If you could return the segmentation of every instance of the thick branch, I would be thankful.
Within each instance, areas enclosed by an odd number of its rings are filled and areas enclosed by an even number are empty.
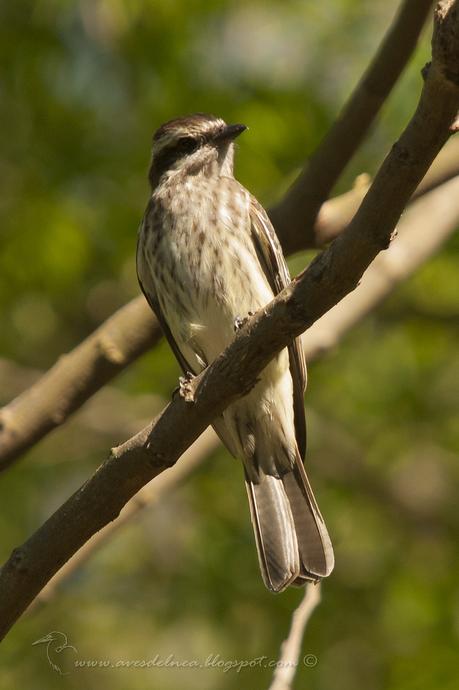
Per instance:
[[[335,122],[293,185],[278,205],[271,210],[270,216],[276,229],[284,239],[284,245],[290,253],[302,248],[298,241],[302,234],[308,235],[308,244],[314,246],[314,223],[321,206],[328,197],[337,180],[363,140],[380,109],[406,65],[416,45],[419,35],[433,4],[432,0],[404,0],[375,57]]]
[[[0,573],[0,632],[3,636],[50,578],[94,533],[116,517],[127,501],[149,481],[175,462],[186,449],[229,404],[254,386],[260,373],[272,358],[356,286],[365,270],[381,249],[388,246],[394,228],[407,202],[450,133],[459,107],[459,39],[456,35],[459,0],[449,0],[438,5],[433,50],[434,58],[426,79],[417,110],[408,126],[385,160],[359,210],[347,230],[313,261],[310,266],[268,305],[254,315],[240,331],[233,342],[193,383],[194,401],[190,403],[177,396],[151,425],[113,451],[110,457],[86,483],[37,530],[23,546],[15,549]],[[438,50],[438,41],[449,48],[446,56]]]

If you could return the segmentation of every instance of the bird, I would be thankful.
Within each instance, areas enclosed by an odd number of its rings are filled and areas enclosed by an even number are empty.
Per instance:
[[[154,133],[149,174],[151,193],[139,230],[136,256],[137,274],[141,290],[157,318],[185,377],[195,376],[205,369],[231,342],[248,317],[269,303],[291,280],[278,238],[264,208],[234,177],[234,140],[248,128],[241,124],[228,124],[219,117],[202,112],[166,121]],[[212,424],[229,453],[242,462],[262,578],[267,588],[276,594],[289,586],[315,582],[329,575],[334,566],[333,548],[323,519],[313,494],[303,463],[306,447],[304,400],[306,368],[300,339],[296,339],[269,363],[250,392],[230,405]]]
[[[77,649],[72,645],[68,644],[68,638],[66,634],[60,631],[52,631],[43,637],[33,642],[32,646],[43,644],[46,644],[46,653],[48,661],[53,670],[62,675],[68,675],[70,671],[63,671],[61,667],[55,660],[57,655],[61,654],[65,650],[70,649],[77,654]],[[59,663],[63,663],[61,659],[59,659]]]

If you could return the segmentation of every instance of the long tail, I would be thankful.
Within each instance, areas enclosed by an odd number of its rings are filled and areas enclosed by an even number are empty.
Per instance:
[[[278,477],[259,472],[259,482],[253,482],[246,476],[246,484],[262,575],[266,586],[274,592],[280,592],[291,584],[303,584],[307,580],[318,580],[329,575],[334,565],[333,550],[329,536],[316,502],[299,454],[292,470]]]

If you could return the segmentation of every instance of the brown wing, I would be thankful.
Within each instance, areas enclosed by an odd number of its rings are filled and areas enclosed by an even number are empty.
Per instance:
[[[251,197],[250,215],[252,235],[260,263],[273,291],[276,295],[292,281],[285,261],[280,244],[273,227],[265,211],[255,198]],[[306,428],[303,396],[306,383],[306,367],[301,339],[297,337],[288,349],[294,393],[293,397],[296,438],[301,457],[304,458],[306,447]]]

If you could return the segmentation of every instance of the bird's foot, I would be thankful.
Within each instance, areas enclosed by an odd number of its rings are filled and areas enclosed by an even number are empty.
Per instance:
[[[193,387],[191,384],[195,377],[191,372],[186,372],[185,375],[179,378],[179,385],[177,390],[180,397],[184,399],[186,403],[187,402],[194,402],[194,392]]]
[[[253,312],[249,311],[247,316],[246,317],[236,316],[235,320],[234,321],[234,331],[236,332],[240,330],[247,322],[250,317],[253,316]]]

